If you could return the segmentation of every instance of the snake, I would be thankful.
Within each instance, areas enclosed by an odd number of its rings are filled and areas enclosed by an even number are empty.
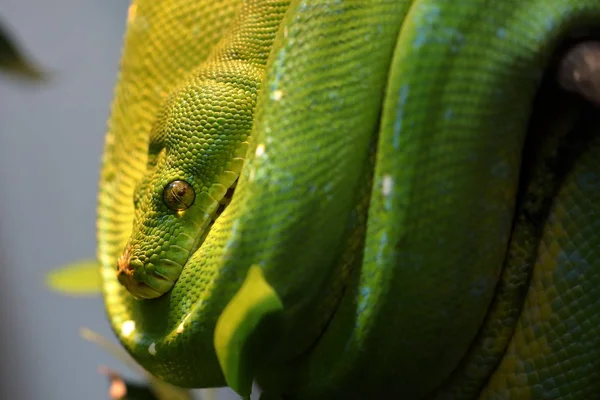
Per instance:
[[[128,13],[122,55],[102,156],[97,225],[98,252],[106,312],[115,335],[135,360],[157,378],[185,388],[230,387],[246,399],[257,383],[264,399],[600,399],[600,192],[600,113],[589,97],[596,93],[582,62],[593,72],[594,40],[600,27],[600,0],[132,0]]]

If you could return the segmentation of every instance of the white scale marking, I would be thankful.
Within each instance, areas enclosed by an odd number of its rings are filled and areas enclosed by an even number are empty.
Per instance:
[[[135,321],[131,320],[126,320],[121,326],[121,334],[125,337],[129,337],[135,330]]]
[[[277,101],[281,100],[282,96],[283,96],[283,92],[280,90],[275,90],[272,94],[272,96],[273,100]]]
[[[382,192],[384,196],[386,196],[390,195],[393,187],[393,179],[390,175],[386,175],[383,177],[382,186]]]
[[[256,157],[260,157],[264,155],[265,151],[265,147],[264,144],[259,144],[256,149]]]

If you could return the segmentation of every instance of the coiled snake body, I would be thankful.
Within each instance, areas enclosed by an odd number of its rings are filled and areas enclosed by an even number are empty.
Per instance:
[[[107,312],[117,336],[134,358],[158,377],[185,387],[230,386],[246,397],[255,378],[266,396],[291,398],[600,399],[600,150],[598,112],[585,101],[556,87],[553,71],[565,47],[592,36],[600,24],[600,0],[292,0],[135,0],[130,9],[123,58],[104,152],[98,223],[99,249]]]

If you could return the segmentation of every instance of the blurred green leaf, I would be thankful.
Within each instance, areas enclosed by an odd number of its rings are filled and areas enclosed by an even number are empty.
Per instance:
[[[23,50],[18,45],[7,29],[5,23],[0,20],[0,71],[11,73],[15,76],[29,80],[38,81],[43,80],[47,77],[41,70],[25,57]]]
[[[68,295],[83,296],[96,295],[101,293],[101,279],[99,262],[96,260],[83,260],[73,263],[51,272],[47,275],[46,284],[53,290]]]

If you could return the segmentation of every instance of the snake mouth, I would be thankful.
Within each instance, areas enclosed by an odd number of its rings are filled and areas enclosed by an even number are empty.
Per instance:
[[[151,299],[159,297],[164,293],[162,293],[143,282],[139,282],[134,279],[128,278],[121,278],[119,275],[118,279],[121,284],[126,288],[128,292],[132,294],[135,298],[142,299]]]

